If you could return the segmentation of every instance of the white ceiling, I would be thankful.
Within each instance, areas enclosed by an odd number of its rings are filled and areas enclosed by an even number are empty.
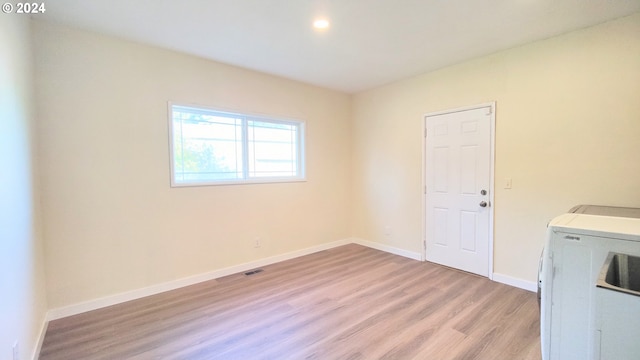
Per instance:
[[[46,13],[37,18],[175,50],[230,64],[350,93],[356,92],[519,45],[599,23],[640,11],[640,0],[89,0],[55,0],[46,3]],[[314,18],[321,15],[328,17],[331,27],[323,32],[314,31],[311,25]]]

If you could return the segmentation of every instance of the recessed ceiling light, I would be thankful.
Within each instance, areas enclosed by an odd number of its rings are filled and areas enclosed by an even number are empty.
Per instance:
[[[313,23],[314,28],[319,29],[325,29],[329,27],[329,21],[325,19],[316,19]]]

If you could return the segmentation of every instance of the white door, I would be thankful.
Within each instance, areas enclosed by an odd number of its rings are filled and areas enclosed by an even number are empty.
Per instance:
[[[477,107],[425,115],[425,204],[426,208],[425,235],[425,256],[426,260],[488,277],[491,263],[492,239],[492,165],[493,103]]]

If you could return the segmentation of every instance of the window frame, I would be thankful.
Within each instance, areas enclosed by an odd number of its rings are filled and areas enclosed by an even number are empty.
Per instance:
[[[168,101],[168,128],[170,175],[170,184],[171,188],[188,187],[254,184],[283,183],[306,182],[306,123],[300,120],[284,119],[280,117],[276,118],[269,116],[232,111],[206,106],[173,102]],[[206,112],[210,112],[214,114],[233,117],[242,120],[243,136],[241,140],[241,145],[243,149],[242,158],[242,178],[230,180],[229,179],[198,181],[192,181],[182,182],[176,181],[174,145],[174,125],[173,116],[174,106],[178,107],[191,108],[195,110]],[[262,122],[277,124],[295,125],[297,128],[297,175],[293,176],[276,176],[250,177],[249,162],[248,163],[249,155],[247,151],[249,144],[249,140],[247,134],[248,122],[252,120]]]

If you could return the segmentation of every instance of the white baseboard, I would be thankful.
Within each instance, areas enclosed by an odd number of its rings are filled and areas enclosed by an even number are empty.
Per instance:
[[[180,279],[126,292],[50,310],[47,312],[46,321],[50,321],[113,305],[180,288],[202,282],[245,271],[306,255],[348,244],[353,243],[423,262],[422,253],[409,251],[391,246],[358,238],[347,238],[341,240],[266,258]],[[537,284],[503,275],[494,273],[492,280],[531,291],[537,291]],[[46,323],[41,335],[42,339],[46,330]]]
[[[352,238],[350,242],[365,246],[375,249],[390,253],[401,256],[420,261],[423,261],[421,253],[409,251],[402,249],[382,244],[366,240],[359,238]]]
[[[36,345],[34,351],[32,358],[33,360],[37,360],[39,359],[42,346],[48,325],[48,321],[45,319],[41,328]]]
[[[528,281],[517,278],[511,277],[507,275],[497,273],[493,273],[493,276],[492,280],[498,282],[515,287],[516,287],[533,292],[537,292],[537,283],[535,282]]]
[[[142,288],[105,297],[49,310],[47,314],[46,320],[50,321],[113,305],[172,290],[206,281],[268,265],[344,245],[351,243],[351,239],[343,239],[337,241],[291,252],[266,258],[213,271]]]

